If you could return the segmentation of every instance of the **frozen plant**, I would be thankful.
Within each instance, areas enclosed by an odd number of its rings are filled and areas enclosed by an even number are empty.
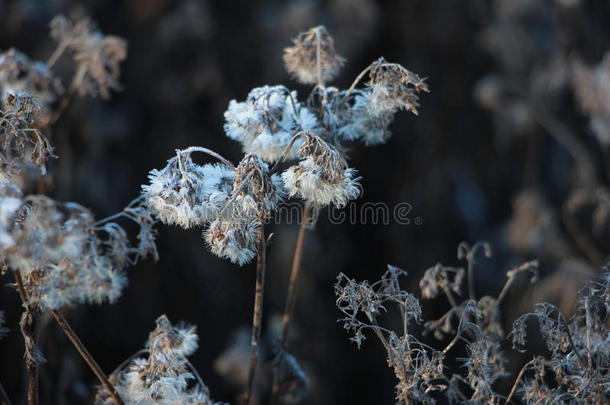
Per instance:
[[[427,271],[420,282],[423,297],[434,298],[444,293],[452,308],[438,320],[424,323],[425,332],[434,331],[437,339],[442,340],[448,335],[453,335],[452,340],[441,350],[425,344],[412,334],[412,322],[422,323],[423,315],[419,301],[415,296],[401,288],[399,279],[407,273],[390,265],[379,281],[372,283],[367,281],[357,282],[343,274],[339,275],[335,288],[338,309],[346,316],[340,319],[345,329],[353,334],[351,340],[360,346],[366,338],[365,332],[370,331],[379,339],[386,350],[388,365],[393,369],[397,379],[396,396],[399,403],[404,405],[412,403],[435,404],[440,395],[445,395],[450,403],[498,404],[502,397],[495,389],[496,382],[506,375],[504,368],[506,361],[501,347],[504,336],[500,325],[499,306],[519,274],[529,272],[535,274],[537,266],[536,262],[528,262],[507,272],[507,282],[498,297],[484,296],[479,299],[467,299],[458,304],[455,294],[460,295],[466,270],[437,265]],[[460,342],[464,342],[468,357],[454,359],[464,364],[465,374],[447,375],[444,363],[450,350]],[[478,242],[472,248],[464,244],[460,245],[461,256],[468,260],[468,271],[473,272],[477,253],[486,245]],[[383,324],[383,315],[392,312],[392,307],[396,308],[401,324],[400,330],[387,329]]]
[[[526,343],[526,320],[532,317],[538,319],[538,328],[545,342],[550,355],[546,357],[538,356],[524,366],[519,374],[511,392],[510,397],[517,393],[530,403],[537,403],[544,398],[553,397],[555,402],[563,404],[582,403],[599,405],[608,403],[610,399],[610,334],[608,328],[608,316],[610,309],[610,273],[604,273],[599,280],[589,282],[581,289],[578,308],[572,317],[566,318],[555,305],[546,303],[536,304],[533,312],[521,316],[514,322],[511,334],[514,347],[520,350]]]
[[[233,170],[226,165],[221,163],[199,165],[193,162],[189,153],[188,155],[178,152],[176,156],[167,161],[167,165],[161,170],[153,169],[149,175],[150,183],[141,187],[147,204],[163,223],[170,225],[177,225],[186,229],[196,226],[202,226],[211,221],[216,217],[228,198],[231,191],[235,175]]]
[[[282,175],[289,196],[297,196],[303,199],[307,204],[318,207],[322,207],[332,204],[339,208],[343,207],[351,200],[360,195],[359,177],[356,177],[356,169],[349,168],[346,161],[337,150],[337,149],[320,138],[310,133],[305,133],[306,139],[298,150],[301,157],[299,164],[288,168]]]
[[[139,258],[141,253],[150,252],[150,247],[146,249],[131,246],[124,230],[117,223],[107,222],[103,224],[96,223],[92,213],[85,208],[75,203],[60,203],[44,196],[28,196],[21,198],[8,186],[4,186],[14,194],[2,199],[14,209],[19,199],[19,206],[9,217],[7,231],[12,243],[8,244],[2,252],[8,265],[17,272],[23,281],[23,286],[28,296],[28,304],[51,310],[86,302],[92,303],[115,302],[126,284],[125,268]]]
[[[296,91],[291,91],[283,86],[264,86],[253,89],[244,102],[231,101],[225,114],[225,122],[224,129],[229,138],[241,142],[245,153],[254,152],[262,159],[268,162],[274,162],[280,159],[284,150],[291,141],[294,134],[303,130],[313,130],[319,125],[316,116],[308,109],[299,103]],[[292,159],[297,156],[296,149],[299,145],[295,143],[285,158]]]
[[[149,404],[166,405],[209,405],[220,404],[212,400],[208,389],[199,375],[187,359],[198,347],[198,338],[194,326],[184,324],[172,325],[167,316],[163,315],[156,320],[156,327],[149,336],[145,350],[138,352],[124,363],[110,375],[110,379],[114,384],[125,404],[130,405],[145,405]],[[106,405],[117,404],[105,388],[99,386],[94,405]]]

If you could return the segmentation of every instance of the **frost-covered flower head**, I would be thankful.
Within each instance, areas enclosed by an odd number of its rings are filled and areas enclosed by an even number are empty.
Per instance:
[[[297,38],[293,40],[294,46],[285,48],[283,58],[288,72],[293,74],[298,81],[304,84],[323,84],[330,81],[336,77],[345,61],[343,58],[336,53],[334,45],[334,40],[323,26],[318,26],[300,34]]]
[[[196,350],[198,338],[194,327],[185,324],[173,326],[167,317],[163,315],[156,320],[157,327],[150,335],[144,352],[146,356],[135,356],[112,374],[110,379],[127,405],[142,405],[146,404],[171,405],[183,404],[188,405],[221,405],[212,400],[208,389],[197,372],[186,358]],[[111,405],[116,403],[105,388],[99,386],[95,401],[95,405]]]
[[[253,220],[241,220],[233,219],[229,220],[217,219],[210,224],[209,228],[205,231],[203,236],[207,245],[212,253],[219,257],[227,259],[236,264],[241,266],[251,261],[256,255],[258,249],[259,233],[261,226],[260,222]]]
[[[139,257],[139,250],[130,246],[125,231],[116,223],[97,224],[89,210],[75,203],[58,203],[44,196],[29,196],[24,198],[9,227],[14,243],[2,252],[11,268],[21,273],[31,303],[45,308],[58,309],[62,307],[86,302],[91,303],[114,302],[120,295],[126,283],[125,268]]]
[[[96,30],[95,26],[87,18],[74,23],[61,15],[54,18],[51,22],[51,37],[59,42],[59,49],[66,49],[73,52],[73,58],[78,65],[72,86],[81,95],[99,96],[104,99],[109,99],[111,90],[120,90],[119,78],[120,74],[120,63],[127,57],[127,44],[125,40],[116,36],[106,36]]]
[[[377,115],[372,115],[369,110],[371,102],[371,93],[367,91],[359,89],[352,90],[349,94],[347,91],[339,91],[335,88],[326,88],[326,97],[327,101],[324,115],[325,127],[329,129],[331,136],[335,135],[341,139],[348,141],[360,141],[367,145],[374,145],[384,143],[390,138],[391,134],[388,128],[393,120],[393,112],[378,113]]]
[[[258,251],[258,245],[264,221],[283,199],[284,193],[281,177],[275,174],[271,175],[267,164],[254,154],[248,154],[242,160],[235,171],[235,178],[231,195],[218,217],[202,235],[212,253],[239,265],[243,265],[251,261]]]
[[[24,164],[38,166],[43,175],[46,171],[45,166],[48,158],[53,156],[53,148],[45,136],[38,129],[34,128],[39,107],[31,95],[24,92],[13,93],[9,92],[6,97],[3,110],[0,110],[0,171],[7,177],[18,172]]]
[[[312,134],[306,134],[307,140],[300,146],[299,151],[301,158],[299,164],[288,168],[282,175],[287,192],[291,196],[298,196],[311,205],[321,207],[332,204],[339,208],[345,206],[349,200],[356,198],[361,193],[355,169],[348,168],[347,163],[337,150],[319,137]]]
[[[225,164],[219,163],[200,165],[193,162],[189,153],[178,151],[176,156],[168,160],[166,167],[160,170],[153,169],[149,174],[150,184],[141,186],[148,205],[164,224],[177,225],[183,228],[190,228],[208,223],[214,219],[225,204],[231,192],[235,175],[234,171]]]
[[[224,115],[226,121],[224,128],[228,137],[242,143],[244,153],[255,153],[262,159],[268,162],[274,162],[278,160],[291,140],[294,134],[302,130],[312,130],[316,128],[318,123],[314,114],[297,101],[297,95],[295,91],[290,92],[285,86],[264,86],[251,90],[245,102],[231,101],[227,110]],[[297,143],[286,156],[287,160],[296,158]]]
[[[42,104],[48,108],[62,94],[64,90],[61,82],[43,62],[30,60],[25,54],[13,48],[0,54],[0,96],[4,99],[8,92],[26,92],[34,96]]]
[[[283,200],[285,192],[282,180],[279,175],[270,173],[268,164],[263,161],[254,153],[248,153],[240,162],[235,171],[235,179],[231,196],[231,201],[227,208],[229,208],[229,216],[247,220],[254,219],[262,222],[268,217],[271,211],[275,209],[278,205]]]
[[[369,112],[374,116],[380,116],[388,112],[392,113],[402,109],[418,114],[419,100],[417,93],[421,91],[428,92],[429,90],[427,85],[423,79],[398,64],[386,62],[384,58],[381,58],[370,65],[369,78],[367,85],[370,92],[370,99],[368,105]]]

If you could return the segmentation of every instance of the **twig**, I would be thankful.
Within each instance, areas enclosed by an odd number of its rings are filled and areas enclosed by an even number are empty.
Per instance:
[[[509,403],[516,392],[518,385],[527,369],[534,361],[535,360],[531,360],[523,366],[519,373],[505,402],[505,405]]]
[[[530,261],[523,264],[518,267],[507,272],[508,279],[503,288],[496,301],[496,305],[499,306],[506,296],[515,279],[517,275],[524,271],[532,271],[535,275],[538,265],[538,261],[534,260],[535,261]]]
[[[113,398],[117,405],[125,405],[125,403],[120,396],[115,387],[110,382],[105,374],[88,351],[62,314],[54,310],[49,310],[54,317],[59,325],[99,380]]]
[[[259,243],[257,259],[255,294],[251,342],[251,352],[248,376],[248,386],[244,401],[244,405],[249,405],[252,399],[253,393],[255,375],[258,361],[258,355],[261,333],[264,291],[266,267],[266,240],[263,226],[259,231]]]

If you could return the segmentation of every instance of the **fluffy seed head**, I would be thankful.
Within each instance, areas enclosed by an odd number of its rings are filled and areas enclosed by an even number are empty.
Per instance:
[[[292,166],[281,174],[289,196],[298,196],[309,204],[320,207],[332,204],[339,208],[345,206],[349,200],[356,198],[360,193],[359,185],[355,170],[347,167],[347,163],[336,149],[315,135],[309,135],[307,140],[299,147],[299,152],[302,158],[298,165]]]
[[[227,220],[217,219],[211,223],[208,229],[204,232],[203,236],[211,252],[219,257],[227,259],[236,264],[241,266],[249,262],[253,259],[257,252],[258,234],[261,224],[253,220],[249,221]]]
[[[419,99],[417,95],[420,91],[429,92],[428,86],[423,79],[398,64],[386,62],[384,58],[381,58],[371,64],[369,74],[368,88],[371,94],[370,101],[368,106],[370,113],[374,116],[379,116],[389,112],[394,112],[400,109],[404,109],[418,115]]]
[[[297,80],[304,84],[323,84],[330,81],[336,77],[345,61],[343,58],[336,53],[334,45],[334,40],[323,26],[318,26],[300,34],[297,38],[293,40],[294,46],[285,48],[283,58],[288,72],[294,75]]]
[[[182,156],[180,151],[177,156],[168,160],[166,167],[160,170],[153,169],[149,175],[150,183],[142,187],[147,204],[155,213],[163,223],[188,228],[207,223],[213,220],[226,202],[232,188],[235,175],[233,171],[223,164],[211,164],[201,165],[195,164],[189,156]]]
[[[264,86],[251,90],[245,102],[231,101],[227,110],[224,115],[226,121],[224,128],[228,137],[242,143],[244,153],[255,153],[262,159],[268,162],[274,162],[278,160],[296,132],[303,130],[312,130],[318,126],[316,116],[297,101],[297,93],[289,90],[283,86]],[[298,140],[285,158],[292,159],[297,156],[296,151],[299,145]]]

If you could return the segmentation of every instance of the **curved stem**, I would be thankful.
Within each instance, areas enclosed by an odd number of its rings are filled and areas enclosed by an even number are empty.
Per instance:
[[[341,104],[346,101],[358,84],[367,73],[371,70],[372,66],[372,64],[371,64],[360,73],[355,79],[352,84],[343,97],[340,102],[340,104]]]
[[[270,171],[270,173],[273,173],[277,168],[279,164],[283,161],[298,138],[304,136],[309,136],[314,134],[310,132],[312,131],[303,130],[296,133],[291,139],[287,145],[282,153],[282,154],[279,159],[275,162]]]
[[[258,360],[258,354],[261,335],[264,291],[266,267],[266,241],[264,229],[261,225],[259,232],[259,243],[257,259],[255,294],[251,341],[251,352],[248,375],[248,383],[247,390],[244,401],[244,405],[250,405],[253,394],[255,376]]]
[[[532,364],[534,360],[531,360],[523,366],[519,373],[505,402],[505,405],[509,403],[516,392],[519,383],[523,377],[524,374],[528,367]]]
[[[236,168],[232,163],[221,155],[209,149],[202,147],[198,147],[192,146],[185,149],[177,150],[177,153],[181,154],[185,154],[189,155],[194,152],[200,152],[205,153],[217,159],[229,167],[230,169],[235,170]]]
[[[101,383],[103,385],[113,398],[117,405],[125,405],[125,403],[120,396],[115,387],[110,382],[107,377],[96,362],[62,314],[54,310],[49,310],[54,317],[59,325],[80,354],[89,366]]]

